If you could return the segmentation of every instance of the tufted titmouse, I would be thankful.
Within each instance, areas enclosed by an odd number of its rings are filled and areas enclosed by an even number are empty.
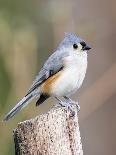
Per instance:
[[[6,121],[13,117],[15,114],[23,108],[35,98],[38,98],[36,105],[37,106],[41,104],[47,99],[52,96],[56,98],[62,106],[65,106],[71,109],[71,105],[72,101],[68,96],[73,93],[80,88],[84,79],[86,73],[87,65],[87,51],[91,49],[81,38],[72,33],[65,33],[65,35],[64,39],[60,44],[56,50],[48,59],[45,63],[36,77],[26,95],[9,113],[5,116],[4,121]],[[64,97],[64,98],[66,102],[61,101],[59,97]]]

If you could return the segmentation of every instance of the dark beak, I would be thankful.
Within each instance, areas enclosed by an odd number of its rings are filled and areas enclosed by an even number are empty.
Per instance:
[[[91,47],[87,45],[83,47],[83,50],[90,50],[91,48]]]

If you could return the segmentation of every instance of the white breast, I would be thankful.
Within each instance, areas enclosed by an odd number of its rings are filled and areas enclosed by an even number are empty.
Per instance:
[[[86,71],[87,65],[87,54],[83,55],[70,56],[66,58],[65,58],[64,62],[65,60],[65,65],[64,70],[63,70],[61,75],[52,86],[52,95],[55,96],[62,96],[69,95],[73,93],[79,88],[80,88],[81,85],[84,79]]]

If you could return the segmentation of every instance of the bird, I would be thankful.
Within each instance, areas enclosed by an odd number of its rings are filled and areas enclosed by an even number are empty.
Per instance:
[[[48,58],[42,67],[32,83],[32,84],[28,90],[26,95],[22,98],[10,112],[5,116],[4,121],[8,121],[10,119],[18,112],[23,108],[26,106],[35,98],[37,99],[36,104],[37,107],[50,97],[54,97],[58,101],[61,106],[64,106],[71,110],[71,105],[72,101],[69,96],[77,91],[81,86],[85,77],[86,72],[87,68],[87,58],[88,52],[91,48],[85,41],[74,33],[69,32],[65,33],[65,34],[63,39],[56,49]],[[60,100],[61,96],[65,101]]]

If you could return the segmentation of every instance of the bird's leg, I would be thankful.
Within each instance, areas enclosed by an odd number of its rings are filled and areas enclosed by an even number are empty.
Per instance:
[[[80,106],[78,102],[75,102],[68,97],[66,96],[64,96],[65,99],[68,103],[76,105],[78,113],[80,110]]]
[[[75,114],[75,112],[74,112],[70,103],[71,102],[64,102],[57,97],[55,97],[57,101],[58,99],[59,104],[64,107],[65,107],[71,111],[71,116],[73,117]]]
[[[55,96],[55,98],[61,106],[65,107],[65,105],[63,101],[59,98]]]

